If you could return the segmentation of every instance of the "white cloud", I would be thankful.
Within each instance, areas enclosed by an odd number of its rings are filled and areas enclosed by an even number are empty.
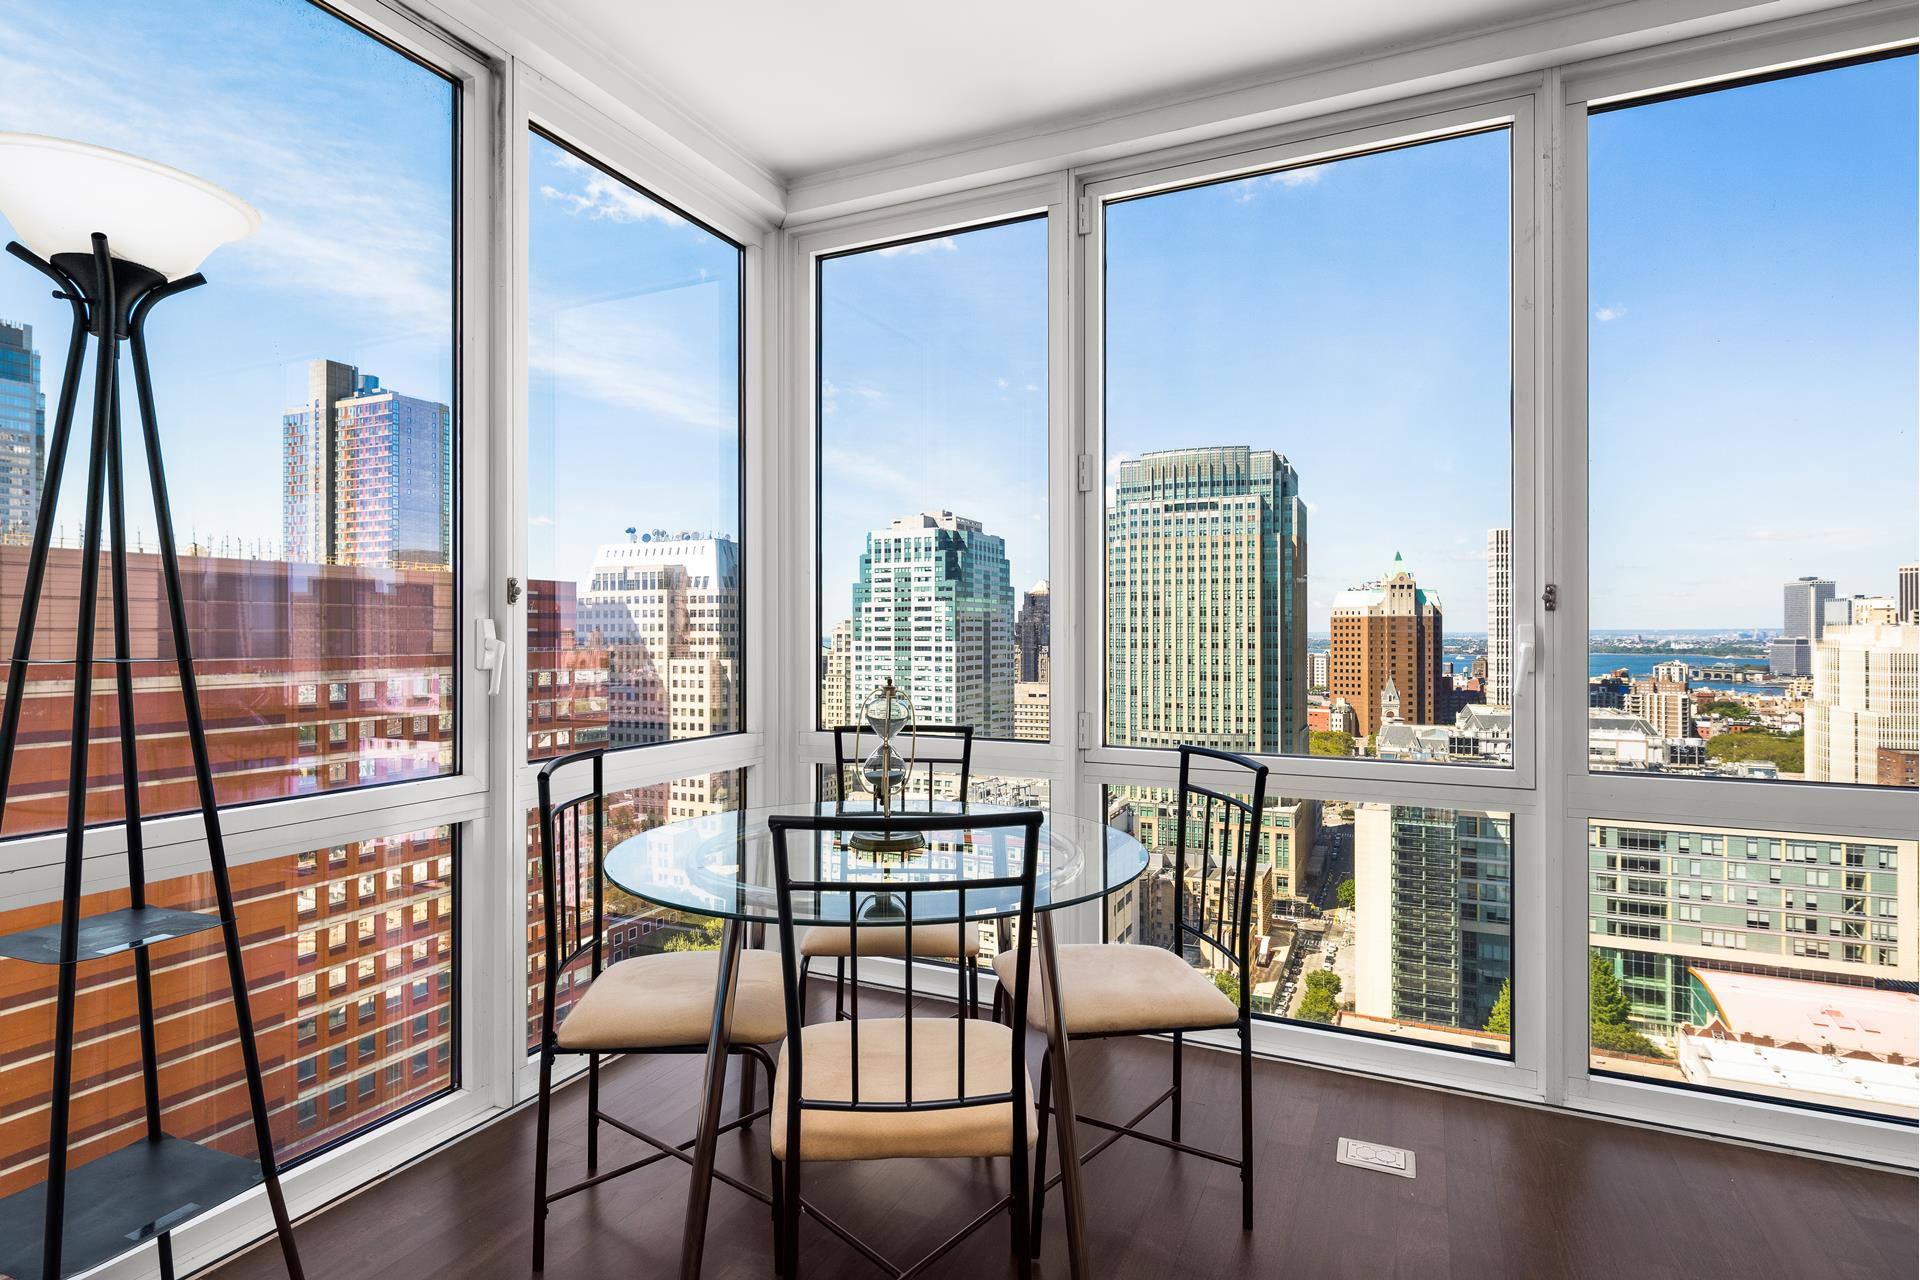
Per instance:
[[[1268,181],[1287,187],[1293,187],[1317,185],[1326,171],[1327,165],[1313,165],[1279,171],[1268,176]]]
[[[731,398],[723,396],[712,350],[687,346],[684,329],[673,325],[660,326],[607,314],[590,305],[559,313],[565,318],[549,340],[529,345],[529,366],[554,378],[566,393],[587,397],[600,403],[700,430],[734,429]]]
[[[1597,309],[1594,314],[1596,320],[1603,323],[1610,322],[1625,317],[1628,313],[1627,308],[1623,306],[1606,306]]]
[[[1040,391],[1041,387],[1035,383],[1027,383],[1024,387],[1025,392],[1036,393]]]
[[[874,251],[879,257],[916,256],[936,252],[952,252],[957,250],[957,244],[954,238],[950,236],[919,240],[903,244],[889,245]]]
[[[583,214],[594,219],[625,223],[649,221],[678,224],[684,221],[678,214],[623,183],[573,157],[569,157],[578,168],[587,171],[586,181],[578,190],[563,190],[545,183],[538,189],[544,198],[561,204],[570,214]]]

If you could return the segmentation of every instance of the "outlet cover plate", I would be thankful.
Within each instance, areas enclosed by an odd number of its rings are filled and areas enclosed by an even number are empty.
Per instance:
[[[1338,1139],[1335,1159],[1340,1163],[1411,1179],[1415,1177],[1415,1155],[1414,1151],[1343,1137]]]

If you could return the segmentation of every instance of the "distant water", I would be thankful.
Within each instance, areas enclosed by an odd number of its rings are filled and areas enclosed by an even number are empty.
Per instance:
[[[1589,652],[1589,678],[1625,668],[1633,677],[1645,677],[1650,675],[1654,666],[1664,662],[1676,660],[1679,655],[1642,653],[1617,653]],[[1755,685],[1716,681],[1696,681],[1695,687],[1726,690],[1755,689]],[[1692,666],[1709,666],[1727,662],[1743,665],[1750,660],[1700,657],[1686,659]]]

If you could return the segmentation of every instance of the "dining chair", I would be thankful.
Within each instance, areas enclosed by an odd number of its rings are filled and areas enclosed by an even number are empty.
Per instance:
[[[1181,746],[1174,859],[1175,949],[1125,944],[1061,945],[1057,963],[1067,1040],[1153,1035],[1171,1036],[1171,1086],[1121,1125],[1081,1114],[1076,1120],[1107,1131],[1109,1136],[1079,1157],[1083,1166],[1124,1135],[1239,1168],[1244,1231],[1253,1229],[1251,1096],[1252,1080],[1250,990],[1251,914],[1268,769],[1245,756],[1202,747]],[[1238,1032],[1240,1067],[1240,1151],[1238,1159],[1181,1142],[1183,1035],[1230,1028]],[[1031,1247],[1038,1253],[1045,1194],[1054,1181],[1045,1177],[1048,1090],[1055,1065],[1048,1054],[1042,1058]],[[1191,942],[1216,973],[1229,973],[1237,980],[1238,1000],[1227,997],[1210,972],[1192,966],[1182,953]],[[1027,947],[1019,946],[994,958],[996,977],[1003,988],[1024,965]],[[1143,1132],[1138,1127],[1164,1103],[1171,1102],[1168,1138]],[[1212,787],[1192,781],[1194,761],[1206,761],[1211,772],[1245,779]],[[1044,1032],[1048,1005],[1044,999],[1031,1003],[1027,1016]],[[1006,1008],[995,991],[995,1018]]]
[[[1017,1017],[1010,1026],[972,1018],[914,1017],[914,964],[905,964],[904,1016],[870,1016],[803,1025],[804,1001],[794,948],[796,899],[805,903],[804,918],[820,919],[842,894],[853,958],[867,954],[857,938],[871,927],[858,923],[862,905],[883,892],[905,905],[905,955],[918,954],[917,929],[915,917],[966,920],[970,909],[1016,893],[1020,937],[1031,935],[1042,815],[1037,809],[984,814],[772,815],[767,823],[773,838],[782,958],[786,966],[786,1038],[773,1091],[772,1144],[777,1235],[775,1269],[789,1280],[798,1280],[799,1230],[802,1210],[896,1279],[924,1269],[1006,1209],[1018,1275],[1030,1277],[1028,1161],[1036,1124],[1026,1057],[1026,1017]],[[907,1158],[976,1159],[1000,1156],[1009,1159],[1009,1192],[913,1265],[902,1270],[801,1197],[805,1163]],[[969,859],[986,860],[994,874],[972,878],[921,879],[905,876],[829,879],[796,877],[788,837],[806,832],[819,844],[858,831],[918,832],[965,843]],[[1009,1007],[1025,1015],[1032,959],[1023,954],[1009,970]],[[1006,843],[1017,836],[1017,863]],[[818,865],[803,855],[800,867]]]
[[[912,785],[922,765],[926,768],[924,811],[934,810],[937,779],[952,778],[960,805],[967,802],[971,777],[972,726],[957,725],[913,725],[905,733],[914,743],[905,803],[913,803]],[[919,957],[962,965],[967,996],[963,1012],[978,1017],[980,939],[978,930],[956,925],[951,930],[928,928],[914,939]],[[853,935],[847,928],[814,925],[801,937],[801,979],[804,984],[812,959],[835,959],[835,1017],[847,1017],[847,958],[851,953]],[[835,755],[832,797],[838,807],[843,807],[851,792],[854,773],[864,762],[854,758],[853,745],[866,730],[852,726],[833,728]],[[906,955],[904,930],[876,925],[860,929],[860,955],[901,958]]]
[[[605,902],[602,860],[605,850],[604,749],[593,749],[547,761],[537,773],[546,966],[541,1016],[532,1271],[544,1269],[545,1226],[552,1203],[669,1157],[691,1164],[692,1140],[674,1145],[600,1109],[599,1080],[602,1056],[632,1053],[705,1053],[715,1015],[715,994],[722,956],[716,951],[660,952],[604,963]],[[766,1072],[771,1092],[775,1064],[767,1048],[787,1033],[781,961],[769,953],[749,948],[736,953],[739,972],[729,1052],[743,1056],[742,1113],[721,1129],[747,1128],[770,1108],[751,1109],[750,1060]],[[550,1194],[547,1189],[551,1099],[555,1059],[561,1054],[587,1056],[587,1178]],[[603,1122],[656,1149],[653,1153],[601,1174],[598,1170],[598,1130]],[[590,956],[591,983],[561,1019],[557,1005],[559,974],[585,954]],[[589,766],[587,788],[563,800],[554,800],[554,776]],[[718,1170],[713,1176],[758,1199],[771,1198]]]

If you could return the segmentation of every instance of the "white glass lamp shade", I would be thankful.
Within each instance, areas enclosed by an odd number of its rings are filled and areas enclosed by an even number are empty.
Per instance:
[[[192,274],[218,246],[254,234],[261,222],[259,213],[240,198],[199,178],[149,160],[89,144],[29,134],[0,132],[0,209],[22,243],[39,257],[50,260],[57,253],[91,253],[91,235],[104,232],[114,258],[141,264],[172,280]]]

